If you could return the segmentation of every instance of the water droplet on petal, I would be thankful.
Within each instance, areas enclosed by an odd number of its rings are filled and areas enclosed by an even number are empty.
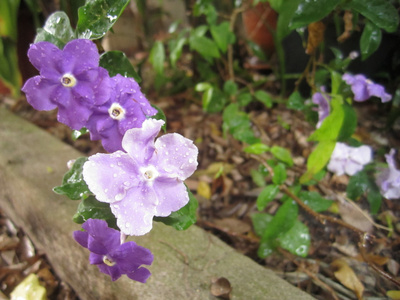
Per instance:
[[[189,159],[189,163],[193,163],[193,159]]]
[[[115,174],[114,172],[113,177],[116,178],[117,176],[116,172]]]

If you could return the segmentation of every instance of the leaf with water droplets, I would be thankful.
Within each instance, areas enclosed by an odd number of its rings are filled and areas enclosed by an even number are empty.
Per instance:
[[[100,66],[106,69],[109,73],[110,77],[120,74],[125,77],[129,77],[134,78],[137,83],[141,83],[141,77],[137,73],[131,63],[127,57],[123,52],[119,51],[110,51],[103,53],[100,57],[100,63],[99,61]]]
[[[86,199],[82,200],[78,207],[76,214],[73,217],[73,221],[79,224],[81,224],[91,218],[94,219],[101,219],[105,220],[108,224],[108,226],[113,228],[118,229],[116,223],[116,219],[111,210],[109,204],[97,201],[94,196],[90,196]]]
[[[78,200],[87,198],[90,193],[90,191],[86,183],[83,178],[82,171],[84,163],[89,159],[85,157],[79,157],[75,162],[72,167],[64,176],[61,185],[53,188],[53,191],[58,194],[65,195],[72,200]]]
[[[59,11],[50,15],[47,20],[43,28],[39,28],[37,32],[38,32],[35,38],[34,43],[42,41],[46,41],[50,42],[54,44],[61,49],[71,40],[75,39],[75,33],[70,24],[70,21],[68,17],[64,12]]]
[[[104,36],[106,33],[114,24],[120,16],[125,8],[129,2],[129,0],[116,0],[112,1],[106,0],[87,0],[85,5],[79,8],[78,13],[78,17],[77,32],[79,38],[94,39],[98,39]]]

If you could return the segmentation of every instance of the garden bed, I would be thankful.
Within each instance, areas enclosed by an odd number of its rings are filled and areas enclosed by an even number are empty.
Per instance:
[[[112,283],[108,276],[99,273],[97,267],[88,265],[88,252],[72,240],[72,232],[81,228],[70,220],[76,209],[77,203],[52,193],[52,188],[58,185],[67,167],[64,162],[83,155],[79,152],[29,123],[14,115],[2,107],[0,113],[0,136],[1,144],[0,171],[1,209],[14,221],[17,226],[22,227],[39,250],[45,253],[58,276],[73,288],[80,299],[160,299],[160,295],[165,299],[204,299],[213,298],[212,294],[217,286],[211,284],[215,279],[225,277],[232,288],[231,299],[311,299],[313,298],[278,277],[272,272],[237,252],[214,236],[195,226],[186,231],[178,232],[171,228],[157,223],[150,234],[134,239],[142,245],[152,250],[156,259],[150,269],[153,274],[146,285],[124,278]]]

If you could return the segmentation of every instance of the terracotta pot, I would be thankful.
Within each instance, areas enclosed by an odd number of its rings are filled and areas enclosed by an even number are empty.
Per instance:
[[[276,29],[278,14],[270,7],[269,3],[259,3],[255,6],[250,8],[243,13],[243,21],[246,33],[248,39],[259,45],[265,52],[269,56],[273,53],[275,48],[274,45],[273,34],[272,36],[271,31]]]

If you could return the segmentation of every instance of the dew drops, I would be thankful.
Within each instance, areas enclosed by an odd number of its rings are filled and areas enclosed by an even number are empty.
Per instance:
[[[110,164],[110,166],[112,169],[115,165],[114,164]]]
[[[106,194],[109,190],[108,189],[104,189],[104,191]]]
[[[116,172],[115,174],[114,172],[113,177],[116,178],[117,176]]]
[[[193,163],[193,159],[189,159],[189,163]]]

